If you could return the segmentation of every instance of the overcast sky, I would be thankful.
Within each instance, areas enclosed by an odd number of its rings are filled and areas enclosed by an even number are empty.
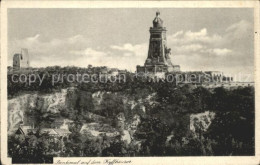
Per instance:
[[[85,67],[89,64],[96,66],[106,66],[135,71],[136,65],[143,65],[147,56],[149,40],[149,29],[155,16],[156,9],[149,9],[8,9],[8,65],[12,65],[12,57],[14,53],[20,52],[20,48],[28,48],[31,60],[32,67],[40,67],[58,65],[64,66],[71,65]],[[174,64],[180,65],[182,71],[216,70],[231,73],[254,73],[254,52],[253,39],[254,35],[253,26],[253,9],[236,9],[224,8],[220,9],[214,8],[207,9],[177,8],[171,9],[160,9],[161,17],[164,21],[164,25],[167,29],[167,47],[172,49],[171,59]]]

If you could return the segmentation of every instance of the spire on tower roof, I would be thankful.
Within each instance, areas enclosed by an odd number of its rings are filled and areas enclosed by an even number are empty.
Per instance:
[[[163,21],[160,17],[160,13],[158,10],[156,13],[156,16],[153,21],[153,27],[156,28],[162,28],[163,26]]]

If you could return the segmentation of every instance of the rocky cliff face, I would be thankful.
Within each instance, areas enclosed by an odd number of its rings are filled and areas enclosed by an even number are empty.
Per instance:
[[[131,125],[138,125],[137,119],[139,122],[139,115],[144,115],[146,110],[145,109],[144,102],[148,102],[152,103],[154,98],[155,94],[148,95],[148,97],[144,99],[140,99],[136,100],[133,97],[125,95],[124,93],[115,93],[100,91],[93,93],[86,91],[79,91],[75,88],[69,88],[67,89],[62,89],[61,91],[48,94],[40,94],[36,92],[35,93],[25,94],[19,96],[8,100],[8,129],[9,133],[13,133],[18,128],[20,123],[22,122],[26,125],[32,125],[29,120],[27,114],[33,111],[38,111],[42,113],[50,113],[55,114],[59,113],[62,109],[68,109],[72,112],[77,106],[85,110],[92,104],[94,112],[102,109],[102,106],[107,105],[106,101],[111,98],[115,98],[121,100],[123,109],[126,114],[128,114],[133,110],[137,116],[132,116],[131,120],[125,120]],[[99,122],[101,117],[92,113],[86,113],[90,118]],[[108,101],[113,101],[112,99]],[[134,122],[134,124],[131,123]]]
[[[50,94],[40,94],[36,93],[30,94],[25,94],[12,99],[8,100],[8,130],[11,134],[14,131],[19,127],[19,123],[23,122],[24,124],[25,125],[30,124],[27,115],[26,117],[26,112],[35,111],[35,110],[43,112],[57,113],[62,109],[66,107],[66,98],[68,91],[68,89],[64,89],[59,92],[57,92]]]
[[[202,113],[192,114],[190,116],[190,129],[194,134],[195,132],[195,135],[200,132],[206,132],[211,124],[213,119],[215,118],[215,113],[213,112],[207,111]]]
[[[47,94],[41,94],[37,93],[25,94],[12,99],[8,100],[8,129],[9,133],[12,133],[18,129],[20,123],[22,122],[26,125],[32,125],[32,124],[27,115],[33,111],[39,111],[43,113],[47,113],[58,114],[61,110],[65,109],[69,109],[69,111],[73,111],[76,107],[85,110],[91,105],[93,106],[93,111],[85,113],[85,117],[86,116],[91,119],[93,123],[99,125],[104,125],[103,121],[107,119],[102,116],[95,114],[95,111],[99,111],[103,109],[101,108],[114,101],[121,100],[122,106],[120,107],[124,109],[125,120],[123,130],[121,130],[123,138],[130,144],[133,133],[134,134],[138,126],[141,121],[141,116],[145,116],[147,111],[145,104],[150,104],[148,105],[156,104],[155,97],[156,99],[156,93],[149,94],[144,98],[137,98],[133,96],[127,95],[121,92],[120,93],[116,93],[102,91],[98,91],[93,93],[86,91],[80,91],[75,88],[68,88],[55,93]],[[190,122],[189,129],[193,132],[195,136],[201,131],[207,131],[211,123],[215,116],[216,115],[212,112],[207,111],[203,113],[193,114],[190,115]],[[99,127],[92,127],[96,129],[89,130],[86,126],[86,131],[94,131],[104,133],[103,128]]]

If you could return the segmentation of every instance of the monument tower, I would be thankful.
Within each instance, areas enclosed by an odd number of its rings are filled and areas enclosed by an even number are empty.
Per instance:
[[[165,27],[163,27],[163,21],[160,17],[160,13],[161,12],[157,11],[156,16],[153,21],[153,27],[150,27],[150,38],[149,45],[148,56],[145,62],[144,66],[137,66],[137,72],[141,72],[159,74],[164,74],[167,72],[175,72],[180,71],[180,66],[178,65],[173,65],[170,59],[171,49],[167,49],[166,31],[167,31]]]

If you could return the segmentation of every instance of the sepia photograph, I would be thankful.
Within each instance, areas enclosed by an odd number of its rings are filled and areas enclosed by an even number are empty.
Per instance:
[[[108,165],[125,164],[138,164],[137,159],[154,160],[178,158],[240,158],[252,158],[252,165],[260,161],[257,149],[257,92],[257,66],[256,57],[259,28],[255,28],[259,21],[256,16],[259,11],[259,3],[253,1],[243,6],[229,7],[214,5],[205,7],[192,4],[188,7],[160,2],[156,2],[146,7],[140,3],[129,2],[129,6],[118,6],[114,3],[101,7],[86,3],[80,7],[69,6],[63,7],[48,7],[48,3],[34,7],[18,7],[14,5],[9,8],[7,2],[4,12],[6,27],[1,24],[1,64],[1,157],[13,164],[104,164]],[[240,161],[241,165],[247,161]],[[158,160],[159,164],[164,164]]]

